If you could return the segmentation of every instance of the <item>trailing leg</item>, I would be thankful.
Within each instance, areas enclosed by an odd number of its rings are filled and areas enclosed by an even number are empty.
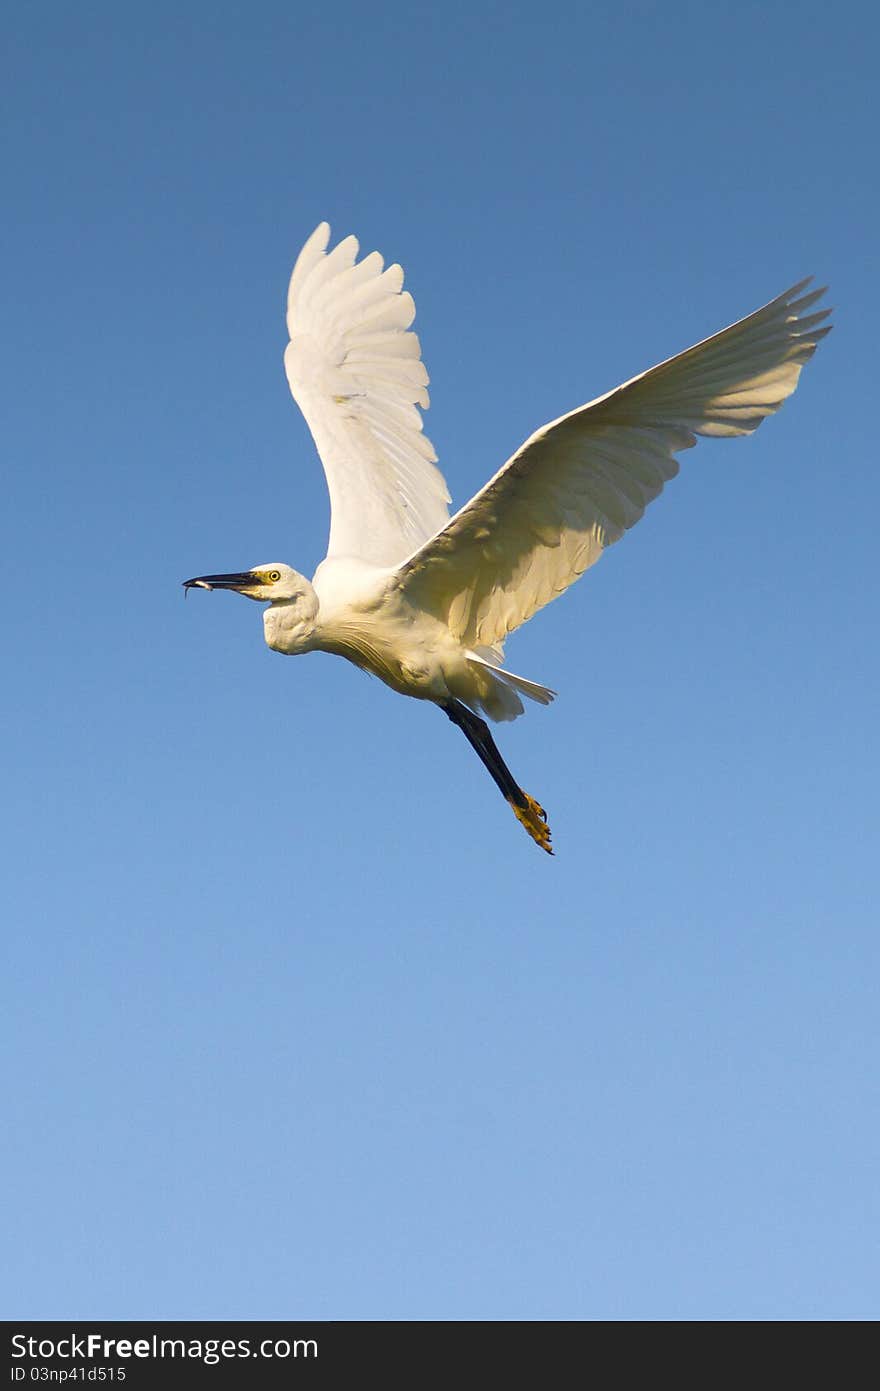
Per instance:
[[[439,703],[449,719],[461,729],[487,769],[517,818],[537,844],[549,854],[553,854],[550,844],[551,835],[544,809],[518,785],[503,760],[485,721],[458,700],[451,699]]]

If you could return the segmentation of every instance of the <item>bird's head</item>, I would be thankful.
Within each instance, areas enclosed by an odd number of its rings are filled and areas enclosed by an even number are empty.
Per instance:
[[[313,595],[312,585],[305,577],[283,563],[273,563],[255,567],[245,572],[207,575],[193,578],[182,583],[186,592],[193,588],[232,590],[258,602],[289,603]]]

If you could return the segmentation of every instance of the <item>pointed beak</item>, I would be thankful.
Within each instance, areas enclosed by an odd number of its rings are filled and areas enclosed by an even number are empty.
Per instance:
[[[258,578],[251,572],[237,572],[239,573],[208,575],[189,579],[182,584],[186,592],[193,588],[200,588],[208,590],[217,589],[224,589],[243,592],[259,584]]]

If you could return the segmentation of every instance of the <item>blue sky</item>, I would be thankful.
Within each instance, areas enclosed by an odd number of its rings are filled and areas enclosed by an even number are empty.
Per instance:
[[[5,91],[3,595],[6,631],[3,1018],[5,1317],[859,1318],[877,1316],[877,729],[875,352],[877,220],[874,141],[876,14],[861,5],[603,6],[156,5],[27,6],[9,23]],[[751,440],[702,444],[637,529],[508,645],[511,667],[558,689],[559,700],[498,734],[514,773],[548,807],[558,856],[551,861],[528,842],[463,739],[438,712],[399,698],[336,659],[283,660],[264,648],[257,607],[225,594],[182,596],[181,579],[282,558],[309,574],[323,554],[328,511],[322,475],[282,374],[286,280],[299,245],[321,218],[405,265],[433,390],[427,429],[459,503],[538,425],[739,317],[809,272],[831,281],[837,321],[790,403]]]

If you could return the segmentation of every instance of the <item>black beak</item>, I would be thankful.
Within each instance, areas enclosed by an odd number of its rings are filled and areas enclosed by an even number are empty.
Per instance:
[[[189,579],[182,584],[186,592],[192,588],[200,588],[208,590],[218,588],[239,591],[251,588],[260,583],[257,577],[251,572],[241,572],[237,573],[209,575]]]

